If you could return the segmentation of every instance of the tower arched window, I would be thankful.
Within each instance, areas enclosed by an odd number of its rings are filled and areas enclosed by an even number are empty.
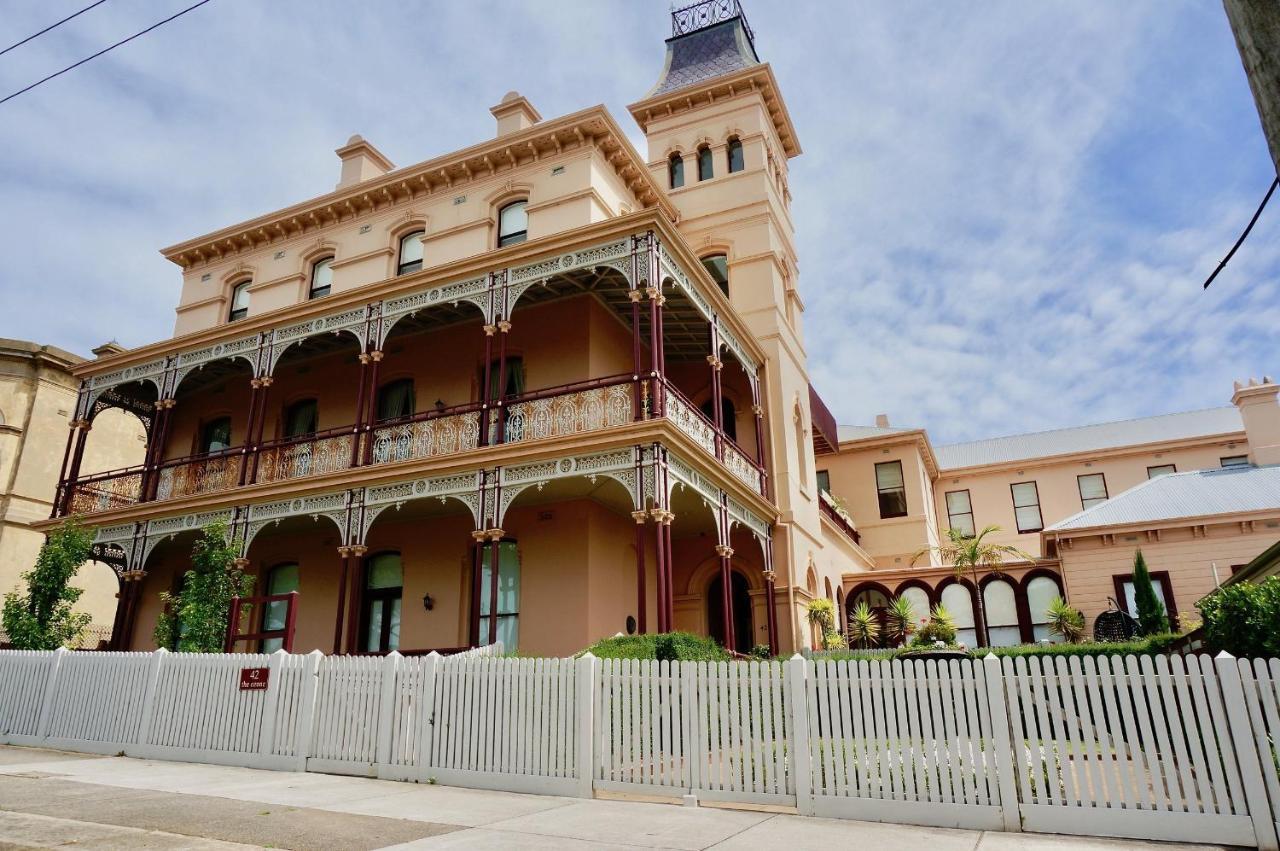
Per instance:
[[[249,304],[249,287],[252,282],[247,280],[237,284],[233,287],[230,302],[230,308],[228,317],[229,321],[237,321],[246,317]]]
[[[729,284],[727,258],[726,254],[714,254],[702,258],[701,262],[716,283],[727,297],[729,295]]]
[[[743,146],[741,142],[737,137],[732,137],[727,144],[727,158],[728,172],[733,173],[742,171],[745,168]]]
[[[668,163],[669,179],[670,188],[675,189],[684,186],[684,164],[683,157],[678,151],[670,155]]]
[[[331,256],[317,260],[312,267],[309,299],[315,299],[329,295],[331,291],[332,277],[332,263],[335,258]]]
[[[698,149],[697,163],[698,171],[698,181],[704,181],[713,177],[714,173],[713,164],[713,156],[709,147],[704,145]]]
[[[498,248],[519,243],[526,241],[528,224],[526,200],[519,200],[508,204],[501,208],[498,215]]]
[[[424,248],[423,241],[425,234],[421,229],[405,235],[399,240],[399,247],[397,269],[397,275],[404,275],[421,270],[424,258]]]

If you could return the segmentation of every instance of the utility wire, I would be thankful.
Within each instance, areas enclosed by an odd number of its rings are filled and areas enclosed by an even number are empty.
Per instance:
[[[1220,263],[1204,282],[1202,289],[1207,289],[1208,287],[1232,258],[1241,245],[1248,236],[1280,182],[1280,176],[1276,177],[1250,221],[1236,242]]]
[[[96,1],[67,17],[60,20],[0,51],[0,56],[46,33],[105,2],[107,0],[96,0]]]
[[[199,0],[199,2],[180,11],[171,16],[152,25],[85,58],[1,99],[0,104],[3,104],[12,99],[33,89],[106,53],[156,29],[161,26],[211,1],[209,0]]]

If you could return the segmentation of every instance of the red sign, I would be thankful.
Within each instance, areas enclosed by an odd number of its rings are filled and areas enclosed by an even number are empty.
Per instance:
[[[265,667],[254,667],[252,668],[242,668],[240,672],[240,681],[239,686],[240,690],[264,690],[268,687],[269,673],[269,668]]]

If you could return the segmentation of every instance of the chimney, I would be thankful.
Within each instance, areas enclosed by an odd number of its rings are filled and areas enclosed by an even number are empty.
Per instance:
[[[876,427],[881,428],[886,428],[890,427],[889,420],[887,414],[882,413],[876,415],[875,422]]]
[[[1270,376],[1264,376],[1261,383],[1251,378],[1246,386],[1235,381],[1232,403],[1240,410],[1253,463],[1260,465],[1280,464],[1280,406],[1277,402],[1280,388]]]
[[[540,121],[542,117],[528,100],[515,91],[510,91],[504,96],[499,104],[491,108],[491,112],[497,120],[497,136],[501,137],[524,130]]]
[[[352,136],[345,145],[335,151],[342,163],[340,180],[335,188],[341,189],[387,173],[395,167],[383,154],[357,134]]]
[[[128,350],[113,339],[91,350],[97,359],[125,352]]]

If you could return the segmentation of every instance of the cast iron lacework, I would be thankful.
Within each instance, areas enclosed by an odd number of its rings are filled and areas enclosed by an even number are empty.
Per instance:
[[[672,37],[688,34],[737,17],[741,19],[743,28],[749,39],[754,43],[754,35],[747,22],[745,14],[738,0],[703,0],[703,2],[692,4],[672,11]]]
[[[500,527],[508,509],[520,493],[531,487],[541,488],[555,480],[582,476],[594,482],[601,475],[619,482],[631,496],[632,506],[638,510],[641,506],[635,469],[637,460],[635,448],[629,448],[528,464],[501,468],[498,483],[501,495],[496,521]]]

